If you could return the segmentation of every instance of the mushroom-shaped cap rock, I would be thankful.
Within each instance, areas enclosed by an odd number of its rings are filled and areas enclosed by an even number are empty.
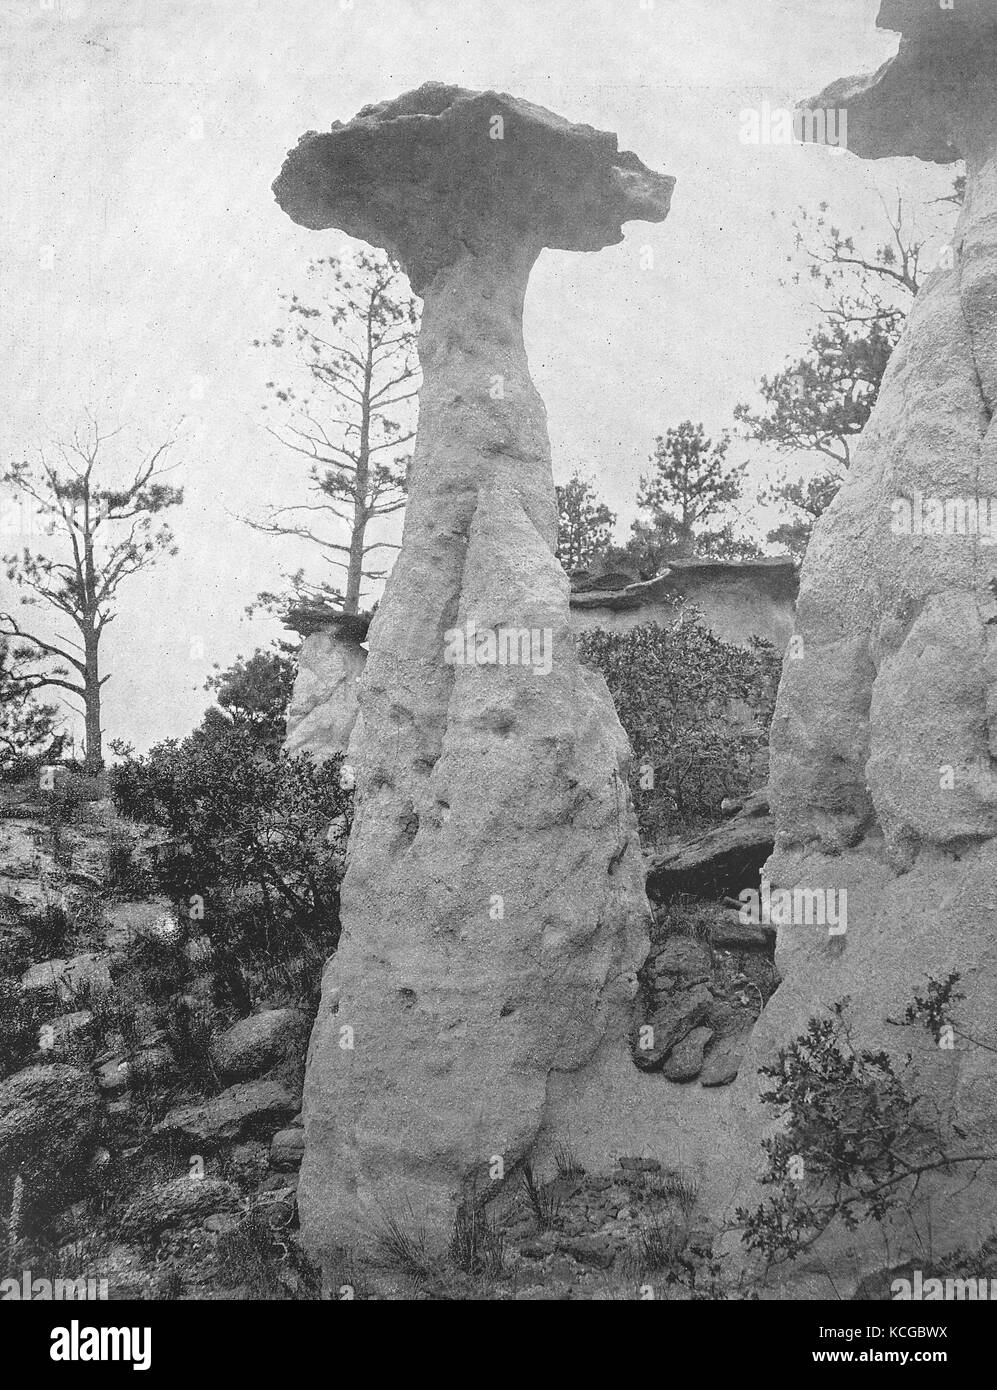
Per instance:
[[[923,33],[937,35],[958,26],[976,28],[980,26],[997,27],[997,9],[992,0],[953,0],[952,8],[944,8],[939,0],[882,0],[877,20],[877,27],[902,33],[908,37]]]
[[[997,0],[958,0],[952,10],[941,8],[937,0],[882,0],[876,26],[903,34],[898,53],[873,74],[839,79],[803,106],[807,109],[845,109],[847,113],[847,147],[865,158],[907,156],[948,164],[966,155],[975,115],[970,93],[982,82],[997,86]]]
[[[505,94],[468,91],[456,86],[429,83],[394,100],[365,107],[348,123],[335,123],[327,133],[307,132],[289,154],[273,187],[278,203],[294,221],[313,229],[336,228],[387,250],[402,261],[417,292],[464,253],[480,254],[513,243],[590,252],[622,240],[621,223],[630,220],[662,221],[667,215],[675,179],[649,171],[633,153],[618,151],[616,135],[568,121],[540,107]]]

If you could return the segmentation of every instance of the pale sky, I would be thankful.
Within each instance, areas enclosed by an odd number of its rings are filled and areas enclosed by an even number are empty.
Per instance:
[[[123,590],[119,616],[106,638],[105,734],[138,745],[190,731],[209,700],[202,687],[211,667],[266,644],[279,628],[242,610],[308,552],[252,532],[233,518],[302,497],[302,474],[262,426],[273,361],[250,345],[280,322],[279,293],[304,287],[306,263],[346,245],[344,237],[297,228],[275,204],[269,187],[297,137],[432,79],[509,92],[612,132],[650,166],[677,177],[671,215],[662,225],[627,224],[625,243],[594,255],[545,251],[532,276],[524,330],[533,373],[548,410],[556,480],[581,465],[628,526],[636,484],[657,434],[688,417],[714,431],[734,427],[732,408],[803,345],[813,317],[804,290],[783,286],[797,207],[826,201],[844,228],[882,228],[881,195],[923,205],[948,191],[954,171],[900,159],[871,163],[816,147],[742,144],[739,115],[746,107],[788,107],[840,76],[873,69],[896,49],[896,37],[875,30],[876,0],[367,0],[3,0],[0,29],[3,119],[0,317],[5,395],[0,444],[4,462],[68,431],[89,405],[122,430],[124,448],[156,443],[182,419],[173,481],[187,490],[174,521],[182,552]],[[759,477],[774,463],[753,445],[740,447]]]

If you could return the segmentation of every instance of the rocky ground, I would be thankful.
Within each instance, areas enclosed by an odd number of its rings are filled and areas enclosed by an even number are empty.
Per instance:
[[[218,1004],[210,940],[150,889],[158,846],[155,834],[118,820],[106,799],[60,807],[22,789],[19,799],[8,790],[0,830],[0,1240],[8,1277],[27,1267],[36,1275],[108,1278],[110,1296],[298,1296],[309,1288],[307,1262],[281,1250],[283,1234],[296,1226],[295,1189],[302,1148],[300,1092],[309,1021],[290,990],[278,987],[245,1018]]]
[[[635,1064],[643,1071],[656,1072],[675,1084],[697,1082],[706,1087],[724,1086],[735,1079],[753,1026],[779,981],[774,961],[775,928],[742,922],[735,894],[747,887],[757,887],[759,870],[772,848],[774,832],[765,793],[755,793],[744,801],[730,804],[728,820],[700,836],[679,837],[649,862],[648,893],[656,902],[650,954],[639,975],[640,985],[631,1049]]]
[[[211,937],[155,890],[155,864],[166,848],[155,831],[119,819],[98,785],[69,798],[7,788],[0,823],[0,1248],[6,1277],[106,1278],[110,1298],[316,1298],[321,1293],[318,1275],[297,1242],[296,1190],[303,1146],[300,1095],[310,1018],[288,971],[283,980],[254,982],[252,1012],[242,1014],[220,990]],[[623,1158],[612,1172],[587,1173],[564,1151],[554,1180],[542,1184],[528,1169],[514,1175],[500,1209],[460,1214],[450,1251],[428,1252],[419,1232],[388,1221],[373,1237],[380,1254],[369,1269],[345,1271],[339,1297],[576,1298],[719,1297],[729,1292],[711,1252],[715,1234],[698,1209],[694,1186],[647,1155]],[[633,1046],[636,1065],[661,1072],[663,1084],[721,1085],[735,1076],[742,1044],[775,980],[768,935],[740,927],[730,907],[686,897],[658,909],[654,947],[642,976],[640,1022],[653,1028],[652,1047]]]

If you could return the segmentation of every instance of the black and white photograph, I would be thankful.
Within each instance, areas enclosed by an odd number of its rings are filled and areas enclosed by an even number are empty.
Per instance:
[[[741,1366],[746,1335],[769,1365],[958,1363],[959,1337],[980,1336],[997,1289],[997,120],[997,0],[2,0],[0,568],[0,1318],[11,1345],[36,1316],[38,1360],[155,1371],[209,1314],[268,1342],[328,1326],[305,1303],[600,1301],[682,1304],[641,1317]]]

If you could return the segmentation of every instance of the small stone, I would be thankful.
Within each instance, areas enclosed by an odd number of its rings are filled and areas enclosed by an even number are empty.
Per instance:
[[[552,1254],[557,1249],[560,1237],[557,1232],[548,1230],[539,1233],[521,1247],[519,1252],[529,1259],[540,1259]]]
[[[273,1192],[278,1192],[286,1195],[296,1193],[299,1180],[298,1172],[275,1172],[267,1175],[259,1186],[262,1191]]]
[[[704,1025],[693,1029],[691,1033],[674,1047],[662,1066],[662,1074],[670,1081],[680,1083],[691,1081],[698,1076],[702,1068],[705,1047],[713,1037],[712,1030]]]
[[[616,1254],[616,1247],[610,1237],[600,1234],[590,1234],[563,1238],[558,1243],[558,1248],[564,1253],[569,1255],[580,1263],[604,1269],[610,1267]]]
[[[705,1022],[713,997],[709,989],[702,983],[680,990],[660,1001],[649,1018],[635,1033],[632,1048],[632,1056],[636,1066],[645,1071],[659,1070],[673,1047],[697,1027]],[[649,1026],[652,1031],[648,1033],[643,1030]]]
[[[131,1073],[129,1064],[125,1056],[117,1056],[101,1065],[96,1070],[97,1085],[104,1095],[121,1095],[129,1086]]]
[[[202,1224],[203,1228],[207,1231],[218,1234],[228,1234],[239,1228],[240,1219],[237,1215],[230,1213],[217,1213],[206,1218]]]
[[[294,1169],[300,1166],[304,1151],[304,1131],[299,1128],[287,1128],[276,1133],[271,1141],[270,1156],[270,1166],[276,1169]]]
[[[732,1034],[718,1040],[710,1049],[706,1056],[699,1078],[703,1087],[716,1087],[728,1084],[736,1078],[751,1034],[751,1028],[749,1027],[738,1033]]]
[[[739,950],[765,950],[773,948],[776,933],[774,928],[760,924],[742,923],[732,911],[730,915],[712,923],[709,930],[710,940],[713,946],[720,949]]]
[[[144,1083],[156,1085],[172,1079],[176,1074],[176,1063],[171,1049],[164,1045],[155,1045],[142,1048],[133,1054],[119,1052],[96,1068],[97,1085],[103,1094],[118,1096],[131,1087],[138,1075]]]
[[[184,953],[187,959],[194,965],[204,965],[213,958],[214,950],[210,937],[206,935],[201,935],[187,942],[184,948]]]
[[[673,977],[685,984],[700,983],[710,978],[712,970],[711,956],[708,946],[692,937],[675,935],[667,938],[657,951],[653,953],[645,967],[645,972],[651,976],[657,984],[662,976]]]

